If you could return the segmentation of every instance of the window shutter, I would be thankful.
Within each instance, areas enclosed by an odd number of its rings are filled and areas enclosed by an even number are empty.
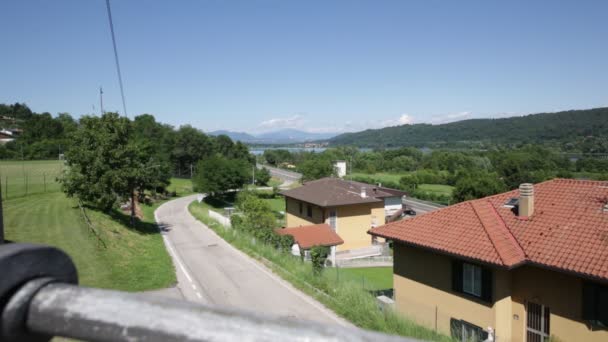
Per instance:
[[[583,320],[588,321],[592,321],[596,319],[595,308],[595,287],[590,283],[583,283],[582,306],[582,316]]]
[[[463,265],[462,261],[458,260],[452,260],[452,288],[453,290],[458,292],[462,292],[463,288]]]
[[[488,302],[492,302],[493,296],[493,278],[492,280],[493,273],[491,269],[486,268],[482,268],[482,284],[481,299]]]

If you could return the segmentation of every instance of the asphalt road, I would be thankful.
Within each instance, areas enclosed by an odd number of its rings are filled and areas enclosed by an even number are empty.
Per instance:
[[[166,246],[173,260],[176,269],[179,289],[184,299],[205,304],[233,307],[281,316],[289,320],[304,319],[333,324],[350,325],[347,322],[315,300],[296,289],[261,264],[231,246],[189,213],[187,207],[198,195],[192,195],[167,202],[158,208],[155,213],[156,220],[161,229]]]
[[[427,202],[425,202],[414,199],[408,197],[402,201],[408,207],[414,209],[418,215],[437,210],[443,208],[444,206]]]
[[[271,175],[272,176],[280,179],[284,181],[285,182],[293,182],[298,181],[303,177],[300,173],[289,171],[265,165],[257,164],[258,168],[260,168],[264,167],[268,169]]]

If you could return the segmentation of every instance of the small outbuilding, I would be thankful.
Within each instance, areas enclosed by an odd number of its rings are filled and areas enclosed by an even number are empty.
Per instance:
[[[335,263],[335,246],[345,243],[339,235],[334,232],[328,224],[323,223],[319,224],[311,225],[287,228],[277,229],[277,233],[280,235],[291,235],[294,239],[294,244],[292,247],[292,254],[300,256],[303,250],[305,255],[309,255],[308,251],[315,246],[323,246],[330,247],[330,258],[333,266]]]

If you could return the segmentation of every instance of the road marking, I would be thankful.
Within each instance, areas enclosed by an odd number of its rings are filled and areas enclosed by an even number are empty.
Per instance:
[[[198,298],[202,300],[202,295],[197,291],[196,286],[192,278],[186,269],[184,265],[179,256],[174,249],[167,235],[161,233],[161,235],[169,252],[190,283],[194,291]],[[158,225],[159,221],[158,217],[157,212],[160,207],[155,210],[154,214],[157,225]]]

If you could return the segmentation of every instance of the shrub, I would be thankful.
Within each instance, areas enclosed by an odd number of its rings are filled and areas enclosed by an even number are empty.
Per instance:
[[[323,246],[313,246],[310,251],[313,272],[317,275],[321,274],[324,266],[325,261],[329,253],[329,247]]]

